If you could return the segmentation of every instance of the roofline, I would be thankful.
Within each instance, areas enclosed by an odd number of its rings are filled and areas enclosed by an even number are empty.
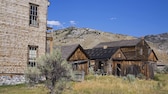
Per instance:
[[[157,61],[159,60],[156,54],[153,49],[151,49],[152,51],[150,52],[153,52],[155,56]]]
[[[130,47],[135,46],[140,42],[143,40],[145,41],[145,40],[141,38],[137,38],[137,39],[124,40],[115,41],[105,42],[101,42],[94,47],[92,48],[103,48],[101,47],[95,47],[100,44],[101,44],[105,45],[104,44],[116,42],[126,41],[139,40],[139,42],[138,43],[134,45],[124,46],[112,46],[115,47],[121,47],[119,48],[124,47]],[[109,46],[108,48],[110,48]]]
[[[83,48],[80,44],[76,44],[77,46],[76,47],[74,51],[68,56],[67,60],[69,60],[72,55],[74,54],[78,47],[79,48],[80,48],[83,53],[85,54],[88,59],[90,59],[88,55],[87,56],[87,52],[86,54]],[[74,44],[74,45],[75,45],[75,44]]]

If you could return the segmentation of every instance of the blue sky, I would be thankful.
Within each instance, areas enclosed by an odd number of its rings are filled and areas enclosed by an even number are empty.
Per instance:
[[[103,31],[104,32],[109,32],[113,33],[129,35],[139,37],[146,36],[144,35],[158,34],[168,32],[168,0],[50,0],[50,5],[48,8],[48,25],[54,28],[55,30],[58,29],[67,28],[65,27],[73,26],[81,28],[89,28]]]

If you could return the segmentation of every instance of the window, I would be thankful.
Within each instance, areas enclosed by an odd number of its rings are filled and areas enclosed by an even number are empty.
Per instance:
[[[38,5],[32,4],[30,4],[30,10],[29,21],[29,25],[32,26],[38,26]]]
[[[143,49],[141,47],[140,51],[140,55],[143,55]]]
[[[28,61],[28,67],[35,67],[36,65],[37,52],[37,48],[39,47],[35,46],[29,46],[29,50]]]
[[[121,53],[119,53],[118,55],[119,59],[121,57]]]

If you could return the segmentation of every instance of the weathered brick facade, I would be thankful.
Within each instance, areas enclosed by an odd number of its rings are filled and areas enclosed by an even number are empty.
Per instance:
[[[38,47],[37,53],[38,57],[45,54],[46,44],[46,32],[47,16],[48,0],[0,0],[0,76],[8,75],[8,76],[12,77],[12,75],[22,75],[27,67],[28,59],[28,45],[33,45]],[[38,5],[38,26],[34,27],[29,25],[30,20],[29,16],[30,10],[30,4],[33,4]],[[1,80],[0,78],[0,82],[1,84]]]

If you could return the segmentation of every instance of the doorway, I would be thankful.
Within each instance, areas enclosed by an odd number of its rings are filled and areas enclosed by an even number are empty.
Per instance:
[[[117,76],[121,76],[121,64],[117,64]]]

